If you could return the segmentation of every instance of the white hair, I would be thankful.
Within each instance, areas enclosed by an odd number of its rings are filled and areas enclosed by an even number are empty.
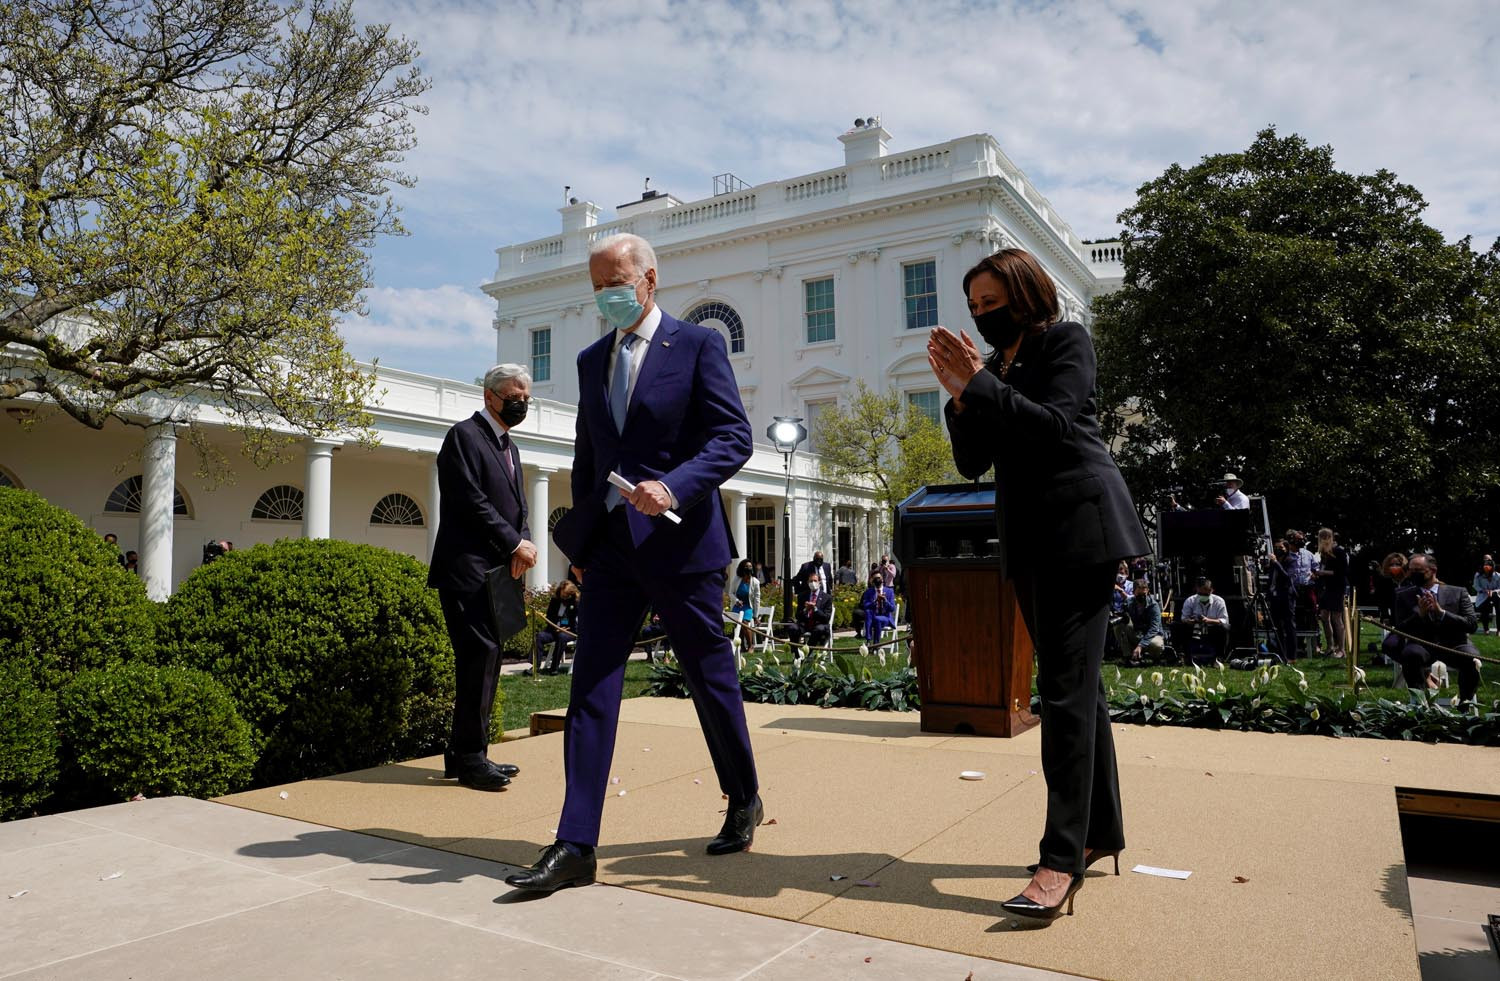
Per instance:
[[[596,255],[621,249],[630,257],[637,275],[644,275],[646,271],[657,268],[657,258],[653,248],[643,237],[629,233],[621,233],[598,239],[590,248],[588,255],[590,260]]]
[[[500,389],[508,382],[515,379],[519,379],[529,388],[532,381],[529,371],[524,365],[513,363],[502,363],[490,368],[485,374],[483,380],[483,387],[487,390],[499,394]]]

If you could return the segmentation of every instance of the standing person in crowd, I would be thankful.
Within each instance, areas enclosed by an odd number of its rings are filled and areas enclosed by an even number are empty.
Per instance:
[[[1327,654],[1335,658],[1344,658],[1349,652],[1345,600],[1348,590],[1349,559],[1346,550],[1336,543],[1333,531],[1323,527],[1318,533],[1319,555],[1319,567],[1316,573],[1318,588],[1318,605],[1328,647]]]
[[[1317,585],[1315,573],[1320,565],[1316,555],[1306,547],[1306,536],[1300,531],[1289,528],[1284,537],[1288,545],[1294,585],[1297,593],[1296,606],[1299,629],[1317,630]]]
[[[1144,654],[1149,651],[1153,658],[1161,656],[1165,648],[1165,639],[1162,627],[1161,606],[1151,591],[1146,579],[1140,578],[1134,581],[1132,595],[1124,608],[1124,615],[1115,625],[1116,646],[1130,665],[1142,664]]]
[[[1224,484],[1224,492],[1216,498],[1215,502],[1221,509],[1230,510],[1245,510],[1249,508],[1249,499],[1241,490],[1241,480],[1233,473],[1226,473],[1223,478]]]
[[[639,235],[621,234],[600,239],[590,248],[588,268],[598,311],[614,328],[578,355],[579,398],[571,488],[574,505],[554,528],[554,538],[575,569],[589,598],[582,612],[588,621],[576,648],[564,737],[565,798],[555,840],[532,867],[505,879],[514,888],[543,892],[592,883],[596,877],[596,851],[617,731],[625,668],[648,605],[659,615],[690,691],[727,807],[722,829],[706,846],[710,856],[747,850],[764,816],[733,646],[723,629],[723,597],[730,560],[737,552],[719,490],[751,458],[752,433],[721,333],[667,316],[655,302],[659,277],[654,249]],[[611,472],[634,485],[625,493],[609,482]],[[681,523],[662,517],[670,509]]]
[[[817,549],[810,561],[803,563],[791,581],[797,598],[799,602],[803,602],[808,594],[809,577],[814,574],[818,575],[821,584],[830,589],[833,582],[832,570],[824,560],[824,556],[821,549]]]
[[[138,554],[135,550],[130,550],[125,553],[125,567],[127,571],[135,574],[139,574],[139,559]]]
[[[579,602],[579,589],[571,580],[563,579],[553,587],[545,617],[548,622],[536,633],[536,651],[534,656],[541,665],[543,655],[550,647],[550,658],[541,669],[542,673],[555,674],[560,670],[568,642],[576,640],[577,614]]]
[[[1038,687],[1042,703],[1041,757],[1047,786],[1047,815],[1036,872],[1021,894],[1001,905],[1007,914],[1050,921],[1071,904],[1089,864],[1109,855],[1117,860],[1124,843],[1117,769],[1101,670],[1115,572],[1120,560],[1148,552],[1148,546],[1127,487],[1100,435],[1095,388],[1096,356],[1087,330],[1076,322],[1060,322],[1056,285],[1034,257],[1020,249],[1003,249],[966,272],[963,285],[975,327],[992,352],[987,361],[966,331],[956,336],[941,325],[930,332],[928,362],[950,399],[944,409],[958,471],[971,480],[993,468],[996,475],[996,514],[1001,575],[1012,580],[1023,617],[1038,652]]]
[[[486,578],[490,570],[505,568],[517,580],[537,562],[537,550],[531,539],[519,454],[508,432],[527,417],[531,377],[525,366],[501,363],[484,375],[482,409],[451,427],[436,458],[440,495],[438,528],[427,585],[437,588],[455,657],[455,700],[452,727],[445,755],[444,775],[476,790],[501,791],[519,771],[513,764],[493,764],[487,757],[491,719],[500,663],[500,644]]]
[[[888,554],[881,555],[880,569],[885,586],[894,588],[897,574],[897,567]]]
[[[795,622],[783,625],[789,640],[793,644],[805,643],[815,646],[825,646],[830,642],[833,613],[833,600],[830,592],[822,588],[822,578],[818,572],[809,573],[806,581],[807,593],[799,605]]]
[[[754,624],[756,613],[760,605],[760,582],[754,574],[754,568],[750,560],[744,559],[738,566],[736,572],[736,583],[733,588],[731,608],[731,619],[735,621],[736,631],[740,638],[740,649],[746,653],[754,647],[754,638],[751,628]]]
[[[126,558],[122,553],[118,544],[118,537],[113,533],[105,533],[103,537],[104,542],[112,548],[114,557],[122,567],[126,565]]]
[[[1500,571],[1497,571],[1493,557],[1487,553],[1483,558],[1479,569],[1474,576],[1473,589],[1475,596],[1476,613],[1482,625],[1482,632],[1489,634],[1491,618],[1496,620],[1496,633],[1500,635],[1500,612],[1496,611],[1500,603]]]
[[[1267,591],[1267,602],[1280,656],[1287,661],[1296,660],[1298,653],[1297,649],[1295,619],[1296,592],[1293,576],[1291,551],[1287,542],[1283,538],[1273,544],[1273,555],[1265,562],[1268,574]]]
[[[859,582],[859,578],[852,566],[852,559],[845,558],[835,574],[835,580],[837,585],[854,585]]]
[[[879,641],[882,631],[891,628],[895,625],[895,595],[893,589],[884,585],[883,576],[877,573],[870,577],[867,589],[863,593],[859,606],[864,627],[863,635],[871,642]]]
[[[1478,625],[1470,592],[1462,587],[1440,583],[1437,577],[1438,566],[1434,558],[1421,553],[1412,555],[1407,567],[1411,583],[1396,592],[1395,628],[1418,639],[1405,638],[1393,633],[1384,648],[1390,657],[1401,664],[1407,685],[1415,699],[1427,690],[1428,668],[1437,660],[1458,671],[1460,701],[1471,702],[1476,697],[1480,681],[1478,650],[1468,637]]]
[[[1127,561],[1123,560],[1118,564],[1115,576],[1114,590],[1111,601],[1111,613],[1117,615],[1122,614],[1126,605],[1129,601],[1133,591],[1134,585],[1129,575],[1130,569]]]

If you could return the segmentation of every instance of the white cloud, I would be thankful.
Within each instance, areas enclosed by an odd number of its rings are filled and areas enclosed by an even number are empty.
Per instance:
[[[347,318],[341,326],[341,333],[354,355],[363,360],[379,357],[383,360],[391,353],[420,353],[446,352],[457,354],[493,355],[495,344],[491,323],[494,315],[493,305],[478,289],[446,284],[431,288],[403,288],[375,287],[365,294],[368,316]]]

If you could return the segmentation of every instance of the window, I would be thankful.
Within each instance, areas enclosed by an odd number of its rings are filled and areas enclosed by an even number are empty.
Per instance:
[[[938,322],[938,311],[936,285],[935,260],[930,260],[903,265],[903,279],[906,328],[910,330],[934,327]]]
[[[0,487],[7,487],[21,489],[21,483],[11,472],[0,466]]]
[[[939,390],[932,390],[908,392],[907,397],[908,405],[924,414],[936,424],[940,426],[942,421],[940,395]]]
[[[773,506],[759,505],[761,506],[747,506],[747,522],[768,521],[775,521],[777,514],[777,509]]]
[[[302,490],[290,485],[279,485],[266,490],[256,501],[252,509],[251,519],[286,521],[301,521],[304,516],[304,495]]]
[[[110,513],[124,513],[137,514],[141,512],[141,499],[143,484],[143,476],[136,475],[118,484],[111,493],[105,504],[104,511]],[[186,500],[180,489],[174,486],[173,507],[174,516],[190,517]]]
[[[835,339],[834,280],[830,277],[824,279],[804,281],[806,333],[808,343],[831,341]]]
[[[534,382],[543,382],[550,381],[551,354],[551,327],[534,329],[530,334],[531,377]]]
[[[697,324],[708,324],[718,327],[725,335],[732,354],[745,353],[745,335],[742,320],[736,311],[725,303],[713,301],[697,306],[682,319],[687,322]]]
[[[370,517],[370,523],[376,525],[387,525],[423,527],[425,523],[421,508],[414,499],[402,493],[392,493],[383,497],[375,504]]]
[[[563,506],[559,506],[551,511],[548,517],[548,530],[549,534],[555,531],[558,522],[569,512],[570,508]]]
[[[808,450],[815,452],[819,450],[822,435],[821,426],[821,417],[823,413],[837,409],[837,399],[827,399],[816,401],[809,401],[806,405],[807,409],[806,413],[808,436],[806,446]]]

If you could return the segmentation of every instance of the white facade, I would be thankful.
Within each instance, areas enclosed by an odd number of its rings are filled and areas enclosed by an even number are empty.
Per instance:
[[[744,403],[761,444],[774,415],[795,414],[809,420],[812,449],[816,450],[818,412],[850,395],[858,379],[876,391],[898,390],[936,414],[942,398],[926,360],[927,327],[936,322],[956,328],[970,323],[960,281],[965,271],[1000,247],[1018,246],[1036,255],[1058,284],[1064,316],[1088,324],[1091,298],[1118,286],[1122,275],[1118,242],[1086,246],[987,134],[899,153],[888,153],[889,135],[876,120],[843,134],[845,165],[686,202],[657,193],[620,207],[615,220],[599,225],[597,204],[579,201],[561,209],[561,234],[500,248],[495,276],[483,289],[496,302],[497,359],[532,365],[534,394],[569,404],[578,401],[575,355],[607,330],[593,303],[585,258],[592,243],[612,234],[632,232],[650,240],[660,259],[658,304],[672,316],[713,324],[725,333]],[[793,496],[795,560],[807,559],[815,545],[833,545],[831,557],[867,560],[857,541],[858,514],[828,508],[870,506],[864,491],[801,480]],[[779,525],[783,492],[774,487],[751,498],[750,556],[771,559],[763,544],[767,528]]]
[[[908,269],[918,268],[932,288],[916,305],[950,326],[969,322],[959,283],[964,271],[999,246],[1018,245],[1036,254],[1058,282],[1067,316],[1087,322],[1089,300],[1120,282],[1118,245],[1084,245],[988,135],[976,135],[908,152],[886,154],[889,135],[876,123],[844,133],[845,166],[687,202],[663,194],[623,207],[616,221],[597,225],[598,207],[585,201],[562,209],[563,234],[500,249],[497,272],[485,290],[496,302],[497,360],[532,364],[536,402],[528,419],[513,431],[521,455],[541,559],[528,580],[535,587],[561,577],[565,559],[550,542],[550,520],[569,505],[577,390],[575,355],[604,331],[593,304],[584,258],[598,237],[633,230],[658,248],[662,309],[682,318],[696,311],[731,336],[731,359],[757,440],[754,457],[722,490],[740,552],[781,568],[785,461],[764,439],[773,415],[798,414],[810,420],[815,449],[818,410],[848,394],[857,378],[879,391],[894,388],[936,406],[937,387],[925,363],[925,318],[908,327]],[[195,452],[174,424],[88,429],[39,399],[7,400],[0,423],[0,481],[34,490],[139,554],[149,594],[162,599],[200,563],[205,541],[230,540],[238,548],[286,537],[328,537],[380,545],[426,560],[436,531],[438,496],[434,458],[449,427],[483,405],[478,386],[381,367],[372,411],[379,444],[374,450],[343,440],[306,440],[286,463],[262,471],[238,456],[238,438],[212,405],[142,406],[142,419],[189,418],[233,462],[234,482],[212,485],[199,478]],[[827,480],[812,453],[793,458],[792,559],[799,563],[820,547],[834,560],[848,556],[860,570],[889,547],[890,521],[868,489]],[[810,282],[820,308],[808,317]],[[810,326],[832,336],[809,340]]]

